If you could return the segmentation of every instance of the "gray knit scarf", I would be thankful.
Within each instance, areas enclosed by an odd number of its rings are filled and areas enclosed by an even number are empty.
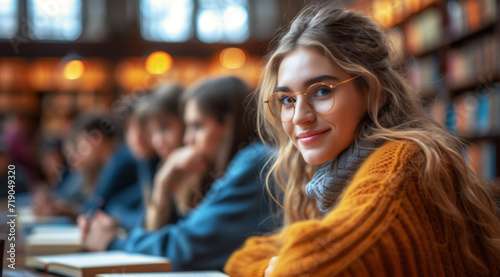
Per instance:
[[[382,140],[372,141],[364,140],[360,140],[353,143],[335,158],[324,163],[320,167],[313,177],[311,181],[307,183],[306,188],[305,187],[307,195],[316,199],[318,208],[323,212],[327,212],[329,209],[335,202],[362,163],[374,150],[382,145],[384,141]]]

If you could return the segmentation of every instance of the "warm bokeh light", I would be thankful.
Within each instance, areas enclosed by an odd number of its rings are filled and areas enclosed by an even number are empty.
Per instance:
[[[392,2],[387,0],[377,0],[373,2],[373,14],[374,20],[378,22],[380,24],[385,27],[388,27],[393,25],[393,19],[394,13],[393,9]]]
[[[65,78],[69,80],[75,80],[81,78],[84,72],[85,68],[84,64],[82,61],[78,60],[71,60],[73,61],[69,61],[64,67],[63,72],[64,79]]]
[[[161,74],[166,72],[170,70],[173,64],[173,60],[171,56],[167,53],[162,51],[158,51],[151,53],[146,60],[145,65],[146,70],[151,74]]]
[[[407,0],[407,5],[408,5],[411,11],[412,12],[416,12],[420,9],[422,0],[409,0],[408,2]]]
[[[116,79],[120,86],[124,89],[128,91],[132,90],[136,87],[141,87],[144,79],[148,73],[145,69],[141,58],[127,58],[120,62],[116,67],[115,76],[116,74]]]
[[[65,78],[60,73],[60,71],[57,71],[60,59],[56,58],[38,58],[32,62],[30,68],[30,72],[28,76],[28,80],[31,87],[35,90],[42,91],[55,90],[58,82],[56,80],[59,78]]]
[[[236,69],[240,68],[245,64],[246,60],[246,54],[244,50],[237,48],[226,48],[221,52],[220,57],[220,62],[225,68],[232,69]]]

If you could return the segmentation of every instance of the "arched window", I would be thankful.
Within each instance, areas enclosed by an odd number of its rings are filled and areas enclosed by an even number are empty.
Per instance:
[[[250,31],[249,28],[249,14],[246,0],[198,0],[197,27],[197,37],[202,41],[206,43],[225,42],[238,43],[243,42],[248,39]]]
[[[146,40],[172,42],[183,42],[191,38],[193,33],[192,20],[194,5],[193,0],[141,0],[140,5],[140,27],[142,35]]]
[[[0,0],[0,38],[5,38],[9,39],[15,37],[18,29],[18,0]]]
[[[30,35],[33,39],[42,40],[59,40],[72,41],[77,39],[82,33],[82,0],[67,0],[63,1],[57,0],[28,0],[28,23]]]

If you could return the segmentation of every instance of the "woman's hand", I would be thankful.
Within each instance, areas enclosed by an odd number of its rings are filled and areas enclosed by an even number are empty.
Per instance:
[[[207,166],[200,154],[191,147],[184,146],[176,149],[170,154],[168,159],[160,168],[155,175],[154,184],[151,200],[147,208],[146,215],[145,228],[150,231],[156,230],[165,224],[169,221],[172,213],[172,199],[178,189],[179,183],[185,178],[202,171]]]
[[[56,199],[46,191],[44,190],[37,190],[33,195],[33,200],[31,205],[32,207],[33,213],[37,216],[53,216],[58,215],[57,212],[58,212],[56,203]]]
[[[175,149],[173,152],[172,152],[167,162],[170,163],[174,170],[178,174],[184,175],[186,174],[197,173],[201,171],[206,167],[206,163],[202,155],[192,147],[186,146]]]
[[[278,258],[276,255],[274,258],[273,256],[270,260],[268,267],[266,268],[264,277],[269,277],[274,269],[275,264],[276,264]]]
[[[176,191],[178,185],[180,180],[188,175],[197,173],[201,171],[206,167],[206,163],[201,155],[196,150],[191,147],[186,146],[175,149],[170,155],[167,161],[163,164],[155,175],[153,197],[153,202],[160,203],[162,199],[168,197],[171,193]]]
[[[82,234],[82,244],[85,250],[90,251],[105,251],[111,242],[116,236],[117,228],[116,224],[112,217],[103,212],[99,210],[96,213],[95,217],[91,220],[90,220],[84,216],[79,216],[78,221]]]

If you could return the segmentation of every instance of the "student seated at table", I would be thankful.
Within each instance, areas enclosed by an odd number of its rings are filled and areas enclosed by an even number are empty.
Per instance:
[[[128,125],[125,135],[125,138],[136,158],[146,159],[138,163],[138,168],[139,182],[141,187],[143,200],[143,207],[149,207],[157,165],[153,170],[154,162],[147,158],[150,147],[163,162],[164,166],[171,152],[182,145],[182,140],[184,129],[184,125],[179,112],[179,100],[183,89],[178,86],[166,84],[160,86],[154,90],[152,94],[142,96],[131,103],[127,100],[125,104],[131,108],[126,111],[130,114],[125,118]],[[101,227],[99,223],[105,222],[109,228],[114,231],[108,234],[114,234],[117,227],[116,223],[110,215],[100,210],[96,215],[95,223],[90,226],[88,220],[84,217],[79,218],[79,225],[85,230],[90,227]],[[95,243],[99,245],[88,245],[89,249],[102,246],[101,240],[91,236],[101,236],[101,232],[88,230],[84,235],[83,240],[91,244]],[[175,213],[171,220],[178,220]],[[89,237],[84,236],[88,233]]]
[[[85,204],[90,196],[90,191],[84,186],[85,180],[75,169],[67,164],[63,148],[68,149],[72,147],[70,142],[63,143],[63,140],[59,138],[46,138],[42,144],[41,156],[40,163],[47,181],[44,187],[40,186],[32,192],[31,204],[33,213],[38,216],[66,216],[74,220],[78,214],[82,213]]]
[[[153,147],[151,141],[151,133],[147,128],[147,121],[149,113],[153,110],[150,104],[151,94],[146,94],[139,97],[135,97],[124,100],[128,114],[125,119],[125,123],[126,127],[125,132],[125,141],[137,162],[138,181],[143,194],[143,202],[146,202],[151,193],[151,189],[155,172],[158,168],[160,160]],[[178,87],[179,91],[182,89]],[[163,89],[165,86],[161,86]],[[156,101],[157,99],[151,100]]]
[[[500,276],[500,224],[498,213],[487,187],[468,167],[459,152],[463,146],[460,141],[429,117],[422,108],[417,93],[391,64],[389,47],[384,31],[366,16],[325,3],[307,8],[296,18],[277,43],[267,62],[259,91],[259,116],[264,137],[273,141],[280,154],[273,162],[273,175],[284,191],[285,227],[275,235],[250,238],[242,248],[232,255],[224,270],[232,276]]]
[[[56,184],[55,194],[39,192],[35,194],[34,211],[40,215],[74,215],[71,217],[76,217],[80,212],[84,212],[83,207],[90,196],[89,187],[93,187],[92,183],[95,182],[99,172],[98,168],[91,168],[83,169],[87,178],[85,178],[72,167],[62,163],[59,168],[61,169],[60,176],[61,180]],[[149,134],[144,126],[144,118],[137,111],[148,95],[140,97],[127,97],[122,100],[123,104],[125,127],[124,139],[132,155],[136,160],[138,182],[142,188],[144,184],[150,184],[158,165],[158,158],[151,145]],[[67,142],[65,146],[66,152],[74,164],[78,167],[76,151],[72,142]],[[44,149],[47,151],[56,149],[56,141],[50,141]],[[143,208],[141,202],[141,206],[137,208],[136,217],[140,214]],[[46,166],[51,170],[54,166]]]
[[[181,124],[181,113],[171,113],[170,118],[147,124],[152,131],[152,142],[164,162],[155,176],[155,181],[152,195],[143,224],[131,231],[127,237],[117,238],[111,223],[105,216],[98,216],[91,222],[84,240],[84,244],[88,250],[97,251],[108,249],[123,249],[127,251],[144,253],[167,257],[172,261],[174,270],[196,270],[221,269],[229,255],[250,235],[271,231],[276,224],[270,216],[269,200],[262,185],[261,174],[268,156],[268,151],[261,143],[255,142],[254,130],[252,122],[251,110],[246,110],[245,98],[249,95],[249,88],[239,79],[230,77],[207,80],[185,92],[182,97],[182,113],[186,128],[183,139],[185,146],[175,149],[164,145],[175,140],[175,135],[169,132]]]
[[[142,193],[138,182],[136,161],[127,146],[123,144],[120,126],[116,120],[105,114],[81,114],[75,121],[70,131],[70,139],[74,145],[72,152],[67,154],[70,158],[69,163],[86,178],[93,180],[89,184],[92,192],[89,200],[84,207],[85,214],[92,214],[97,209],[111,215],[120,227],[129,230],[137,223],[142,211]],[[85,176],[88,174],[96,176]]]

